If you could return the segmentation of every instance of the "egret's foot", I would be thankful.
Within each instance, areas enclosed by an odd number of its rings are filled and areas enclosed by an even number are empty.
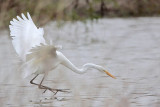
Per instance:
[[[55,96],[58,92],[63,92],[70,93],[69,89],[52,89],[48,87],[48,88],[45,89],[43,93],[44,93],[48,90],[54,93]]]
[[[53,89],[49,87],[41,85],[38,87],[41,89],[45,89],[43,93],[44,93],[48,90],[54,93],[55,96],[58,92],[65,92],[69,93],[70,92],[69,89]]]

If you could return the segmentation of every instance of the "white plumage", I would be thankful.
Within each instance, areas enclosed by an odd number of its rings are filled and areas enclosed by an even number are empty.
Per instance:
[[[14,19],[11,21],[10,22],[11,25],[9,25],[10,31],[10,35],[11,35],[13,39],[12,42],[15,49],[17,53],[22,59],[24,62],[26,58],[26,53],[27,55],[29,51],[32,47],[36,47],[35,46],[40,44],[41,43],[45,44],[45,41],[43,37],[44,33],[44,32],[43,28],[37,28],[33,22],[31,17],[29,13],[27,13],[27,16],[28,18],[25,17],[23,13],[22,12],[22,17],[21,19],[18,15],[17,18],[19,20]]]
[[[82,68],[80,69],[78,68],[67,59],[61,52],[56,49],[61,48],[61,46],[55,46],[51,44],[46,43],[44,37],[43,39],[44,32],[43,28],[37,28],[34,23],[29,13],[27,11],[27,18],[23,13],[21,14],[22,18],[21,18],[18,16],[17,15],[17,19],[18,20],[14,19],[11,21],[10,22],[11,25],[9,25],[10,31],[10,35],[12,38],[13,39],[12,42],[15,49],[20,58],[24,61],[24,64],[22,65],[23,71],[23,77],[26,77],[31,74],[36,74],[36,75],[30,82],[31,84],[38,85],[39,88],[42,89],[49,90],[53,92],[54,91],[59,92],[57,91],[65,92],[62,90],[56,89],[56,90],[42,85],[42,83],[45,77],[48,73],[50,71],[57,67],[57,66],[61,64],[65,66],[70,69],[76,73],[82,74],[86,72],[89,68],[93,68],[97,70],[105,73],[113,78],[115,78],[115,77],[105,70],[105,68],[99,65],[94,64],[90,63],[84,64]],[[44,76],[40,84],[34,83],[33,80],[40,74],[44,74]]]

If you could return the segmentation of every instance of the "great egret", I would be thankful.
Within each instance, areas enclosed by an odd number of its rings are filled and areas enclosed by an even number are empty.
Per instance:
[[[44,32],[43,28],[37,28],[32,20],[32,19],[29,13],[27,11],[27,18],[23,13],[21,14],[22,18],[21,19],[18,15],[17,18],[17,19],[12,18],[14,19],[9,23],[12,25],[9,25],[10,31],[10,36],[11,36],[13,40],[12,41],[13,46],[19,57],[23,60],[24,64],[22,65],[23,71],[23,77],[26,77],[31,74],[36,74],[36,75],[30,82],[31,84],[38,85],[39,88],[42,89],[48,90],[57,93],[58,91],[65,92],[65,90],[59,89],[53,89],[46,86],[43,86],[42,83],[44,79],[48,73],[50,71],[57,67],[57,66],[61,64],[70,69],[76,73],[81,74],[85,73],[89,68],[93,68],[106,73],[108,75],[113,78],[116,78],[108,72],[107,71],[104,67],[91,63],[84,64],[82,68],[80,69],[78,68],[69,61],[59,50],[62,47],[58,46],[54,46],[53,44],[49,43],[47,43],[43,37],[44,33]],[[34,83],[33,80],[40,74],[44,74],[42,81],[41,80],[40,84]]]

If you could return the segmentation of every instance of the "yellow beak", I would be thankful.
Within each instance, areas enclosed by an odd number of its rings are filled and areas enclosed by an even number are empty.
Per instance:
[[[105,73],[111,77],[115,79],[117,78],[108,72],[109,71],[104,70]]]

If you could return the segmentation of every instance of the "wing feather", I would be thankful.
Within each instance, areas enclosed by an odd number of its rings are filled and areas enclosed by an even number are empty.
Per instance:
[[[18,15],[16,20],[14,17],[12,21],[10,21],[10,23],[9,27],[10,31],[10,36],[11,36],[13,40],[12,39],[12,43],[18,55],[19,55],[21,59],[25,61],[26,60],[26,56],[29,52],[30,49],[36,46],[40,45],[40,43],[41,43],[45,44],[45,40],[43,36],[44,35],[44,31],[43,28],[37,28],[33,21],[32,20],[32,19],[29,13],[27,11],[27,18],[22,12],[21,17],[19,16]]]
[[[23,13],[21,15],[24,20],[28,20]]]

